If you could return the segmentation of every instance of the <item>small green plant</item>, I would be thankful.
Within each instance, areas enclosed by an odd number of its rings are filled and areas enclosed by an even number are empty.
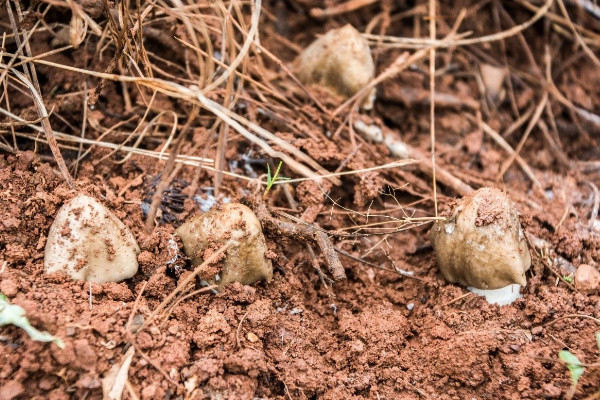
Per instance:
[[[559,353],[559,358],[566,363],[571,376],[572,392],[574,392],[578,382],[579,378],[584,374],[585,368],[581,364],[580,360],[573,354],[567,350],[561,350]]]
[[[571,376],[571,387],[566,396],[567,399],[570,399],[574,396],[578,381],[585,371],[585,367],[581,362],[574,354],[567,350],[561,350],[558,355],[561,360],[566,363],[568,369]],[[598,348],[600,349],[600,331],[595,333]]]
[[[573,283],[574,279],[570,276],[567,275],[563,276],[564,281],[568,282],[569,283]]]
[[[270,166],[271,165],[267,164],[267,185],[265,191],[263,195],[263,199],[266,199],[269,192],[272,186],[278,181],[285,181],[290,179],[291,178],[283,177],[279,177],[279,173],[282,165],[283,163],[284,162],[280,161],[275,172],[273,176],[271,176],[271,171]]]
[[[44,342],[53,342],[62,349],[64,349],[64,344],[60,339],[53,336],[49,333],[44,331],[44,332],[38,330],[32,326],[25,315],[25,310],[20,306],[12,304],[8,301],[7,297],[0,293],[0,326],[11,324],[21,328],[29,335],[31,339]]]

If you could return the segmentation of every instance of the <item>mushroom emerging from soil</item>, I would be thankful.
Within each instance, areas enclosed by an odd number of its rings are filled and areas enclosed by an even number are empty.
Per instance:
[[[259,220],[249,207],[236,203],[229,203],[214,208],[208,212],[193,217],[176,230],[176,235],[181,238],[185,252],[195,265],[201,264],[205,256],[205,251],[215,249],[231,241],[237,242],[227,250],[224,262],[224,266],[215,279],[216,284],[221,287],[233,282],[238,282],[247,285],[263,280],[270,281],[273,274],[272,262],[266,258],[267,247]]]
[[[49,232],[45,250],[44,263],[46,273],[63,272],[75,280],[82,280],[100,283],[109,282],[117,282],[130,278],[135,275],[138,269],[138,263],[137,259],[140,249],[133,236],[126,226],[111,212],[107,208],[90,196],[80,194],[61,207],[57,214]]]
[[[512,285],[526,285],[525,273],[531,265],[531,258],[518,217],[518,213],[509,198],[500,190],[492,188],[482,188],[458,201],[454,206],[451,215],[444,220],[437,221],[431,231],[431,241],[436,253],[437,263],[444,277],[449,281],[464,285],[477,294],[485,295],[489,303],[508,304],[520,296],[518,288]]]
[[[375,69],[368,43],[355,28],[348,24],[341,28],[331,30],[308,46],[300,55],[296,61],[294,66],[300,80],[305,84],[316,83],[321,85],[337,94],[347,98],[352,96],[360,90],[373,78]],[[365,109],[371,109],[375,95],[374,88],[361,106]]]

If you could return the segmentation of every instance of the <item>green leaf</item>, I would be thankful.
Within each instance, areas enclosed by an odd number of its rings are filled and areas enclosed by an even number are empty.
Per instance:
[[[573,283],[573,278],[570,276],[563,276],[564,281],[568,282],[569,283]]]
[[[25,315],[25,310],[20,306],[9,303],[5,295],[0,294],[0,326],[11,324],[21,328],[34,340],[44,342],[53,342],[62,349],[64,348],[64,344],[60,339],[53,336],[49,333],[44,331],[44,332],[38,330],[32,326]]]
[[[571,375],[572,386],[575,387],[579,379],[586,369],[580,365],[581,363],[577,357],[569,351],[565,350],[561,350],[559,353],[559,358],[567,364],[567,367]]]
[[[292,178],[284,177],[279,177],[279,173],[281,168],[283,164],[283,161],[280,161],[272,177],[271,174],[270,166],[267,162],[267,181],[265,191],[263,194],[263,198],[266,199],[269,192],[272,186],[278,181],[285,181],[290,179]]]
[[[273,180],[276,181],[280,171],[281,167],[283,163],[283,161],[280,161],[277,168],[275,173],[273,177]]]

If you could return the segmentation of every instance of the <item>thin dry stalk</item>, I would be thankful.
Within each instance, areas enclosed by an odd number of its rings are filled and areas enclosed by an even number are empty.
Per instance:
[[[501,147],[512,157],[514,156],[515,161],[517,162],[523,171],[527,176],[533,183],[536,190],[540,195],[545,196],[543,188],[541,184],[529,166],[515,151],[510,145],[509,143],[504,140],[504,138],[483,121],[479,121],[479,124],[482,130],[487,134]]]
[[[541,115],[545,108],[548,97],[548,92],[545,90],[542,99],[535,110],[531,119],[522,137],[510,158],[504,163],[500,169],[500,172],[496,175],[496,180],[500,180],[508,169],[512,164],[519,153],[523,147],[529,135],[533,129],[537,124]]]
[[[221,123],[222,119],[217,119],[209,132],[219,127],[219,131],[215,161],[215,167],[216,171],[213,182],[213,188],[216,196],[218,196],[220,187],[222,182],[222,172],[225,168],[225,157],[229,128],[228,123]],[[228,49],[231,58],[238,60],[240,55],[237,52],[234,32],[232,22],[233,18],[229,10],[221,2],[217,2],[223,15],[224,23],[223,34],[221,54],[225,54]],[[227,76],[223,106],[230,110],[234,107],[243,89],[244,83],[244,78],[240,79],[234,95],[232,93],[238,68],[231,69],[231,66],[227,66],[226,71],[232,72]],[[240,75],[246,75],[248,61],[248,57],[242,58],[242,70]],[[241,22],[243,23],[243,17],[238,7],[235,7]],[[229,7],[230,9],[235,3],[231,3]],[[255,10],[255,14],[260,11]],[[258,41],[258,36],[256,36],[256,41]],[[253,35],[257,35],[256,31]]]
[[[546,0],[543,6],[536,9],[535,14],[528,20],[523,23],[504,31],[493,34],[475,38],[463,39],[462,37],[469,34],[469,32],[451,37],[445,37],[444,39],[438,40],[411,38],[403,38],[391,36],[369,35],[364,35],[367,39],[375,41],[383,41],[382,46],[386,47],[403,48],[409,48],[429,50],[429,47],[442,48],[446,48],[464,46],[492,42],[506,39],[515,35],[527,29],[540,19],[545,16],[553,3],[553,0]]]
[[[88,108],[87,84],[84,81],[83,111],[81,133],[80,137],[83,139],[85,136],[87,126]],[[76,178],[78,173],[79,167],[79,163],[81,159],[81,155],[83,150],[83,143],[80,143],[78,151],[76,160],[73,162],[72,167],[74,164],[73,168],[74,172],[73,174]]]
[[[211,285],[198,289],[187,294],[180,294],[180,296],[174,300],[172,304],[164,314],[162,318],[162,322],[159,326],[162,328],[174,310],[181,302],[198,294],[207,293],[213,291],[217,288],[217,285]]]
[[[195,268],[193,272],[186,277],[160,304],[160,305],[156,307],[137,332],[141,331],[149,325],[154,319],[177,295],[179,293],[187,289],[188,285],[208,266],[217,261],[234,243],[233,241],[229,241],[210,256],[200,265]]]
[[[435,216],[438,217],[437,189],[436,178],[435,144],[435,67],[436,55],[435,48],[431,48],[429,54],[430,101],[430,128],[431,150],[432,180],[432,186]],[[436,0],[429,0],[429,17],[430,37],[431,41],[436,39]]]
[[[10,5],[11,2],[7,0],[6,3],[9,18],[12,29],[15,36],[15,41],[20,48],[22,43],[24,45],[21,51],[21,54],[31,57],[31,50],[29,40],[25,40],[21,43],[19,32],[12,9]],[[41,98],[41,92],[37,75],[36,71],[34,67],[30,62],[22,66],[25,74],[32,83],[35,90],[39,93]],[[14,4],[18,15],[19,22],[23,19],[23,15],[22,15],[19,2],[15,0]],[[25,35],[26,31],[22,31],[23,35]]]
[[[502,54],[502,62],[503,66],[508,72],[508,76],[506,80],[510,102],[513,114],[517,119],[520,114],[517,104],[513,86],[511,76],[511,72],[509,67],[506,44],[505,40],[499,41]],[[500,20],[500,14],[499,9],[500,7],[499,0],[494,0],[492,14],[496,30],[500,31],[501,27]]]
[[[564,17],[567,22],[569,27],[572,31],[574,36],[583,49],[585,53],[594,63],[598,67],[600,67],[600,61],[598,58],[589,47],[582,38],[580,34],[575,27],[575,26],[571,20],[563,1],[561,0],[557,0],[558,5]]]
[[[553,155],[560,166],[564,168],[569,168],[570,162],[568,158],[557,142],[556,144],[555,138],[551,135],[547,125],[541,118],[538,122],[538,127],[542,132],[545,140],[549,147],[550,151]]]
[[[310,11],[310,15],[315,18],[321,19],[330,17],[354,11],[367,6],[375,3],[381,0],[350,0],[343,3],[325,9],[319,8],[312,8]]]
[[[517,120],[513,121],[509,127],[503,132],[501,136],[506,139],[508,138],[522,126],[525,122],[529,121],[536,107],[532,105],[531,107],[526,110],[526,112],[521,115]]]
[[[472,187],[446,169],[441,166],[436,164],[435,166],[436,174],[436,181],[451,188],[456,193],[462,196],[464,196],[474,191]],[[434,166],[424,153],[417,149],[407,145],[406,147],[410,156],[421,161],[416,164],[418,170],[430,177],[433,177],[433,172]]]
[[[258,29],[261,7],[261,0],[255,0],[254,5],[254,9],[251,18],[251,25],[245,41],[236,58],[231,63],[223,73],[223,74],[202,89],[201,93],[205,94],[218,87],[227,79],[246,57],[251,45],[256,38],[258,38]]]
[[[49,116],[40,93],[39,93],[28,79],[14,68],[10,68],[11,72],[26,86],[30,89],[35,106],[42,121],[42,126],[48,143],[59,168],[67,184],[72,188],[76,188],[76,185],[61,154],[49,120]],[[8,68],[7,64],[0,63],[0,68]]]
[[[588,45],[592,45],[596,47],[600,47],[600,36],[598,33],[585,28],[579,25],[574,25],[575,29],[582,34],[587,36],[583,39]],[[550,11],[545,12],[545,18],[547,18],[553,22],[562,25],[566,27],[570,27],[569,22],[564,18]],[[540,8],[532,4],[528,1],[524,0],[517,0],[515,1],[525,8],[531,11],[536,12],[540,10]]]
[[[170,157],[170,153],[154,151],[119,145],[102,141],[103,137],[110,132],[104,134],[96,140],[87,139],[72,135],[66,134],[61,132],[53,131],[53,135],[59,140],[77,144],[82,143],[90,146],[87,151],[82,154],[81,158],[85,157],[90,148],[94,146],[124,151],[130,154],[133,154],[165,160]],[[177,163],[214,170],[210,166],[214,161],[211,159],[188,155],[178,155],[176,159]],[[21,123],[38,132],[44,133],[44,129],[36,125],[38,120],[32,121],[26,121],[1,107],[0,108],[0,114],[3,114]],[[16,136],[25,138],[47,144],[47,140],[40,138],[34,133],[24,133],[16,132]],[[232,176],[244,179],[249,181],[252,179],[227,172],[223,172]],[[59,145],[59,147],[76,150],[79,148],[71,146]]]

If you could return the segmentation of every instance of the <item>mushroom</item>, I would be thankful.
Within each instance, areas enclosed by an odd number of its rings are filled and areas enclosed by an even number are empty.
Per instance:
[[[111,212],[94,198],[83,194],[79,194],[60,208],[49,231],[45,250],[44,263],[46,273],[63,272],[75,280],[82,280],[100,283],[109,282],[117,282],[130,278],[135,275],[138,269],[138,263],[137,259],[140,249],[133,236],[126,226]]]
[[[306,84],[317,83],[331,91],[346,98],[351,97],[364,87],[374,77],[375,69],[368,43],[354,27],[348,24],[341,28],[331,30],[308,46],[300,55],[296,61],[294,66],[300,80]],[[372,89],[362,105],[364,109],[371,109],[375,95],[375,89]]]
[[[518,288],[510,285],[526,285],[525,273],[531,265],[531,258],[516,209],[508,197],[496,188],[482,188],[464,197],[455,204],[450,215],[443,220],[437,221],[432,228],[430,236],[440,270],[447,280],[466,286],[478,294],[483,294],[491,302],[507,304],[520,296]],[[501,288],[502,292],[487,293]],[[493,297],[501,293],[501,299]]]
[[[271,281],[273,270],[271,262],[266,256],[267,248],[266,243],[259,220],[249,207],[236,203],[229,203],[214,208],[208,212],[193,217],[176,230],[176,235],[181,238],[185,252],[195,266],[202,263],[205,256],[205,251],[220,247],[230,241],[235,241],[234,245],[227,250],[223,267],[214,277],[214,281],[221,287],[233,282],[239,282],[246,285],[262,280]]]

